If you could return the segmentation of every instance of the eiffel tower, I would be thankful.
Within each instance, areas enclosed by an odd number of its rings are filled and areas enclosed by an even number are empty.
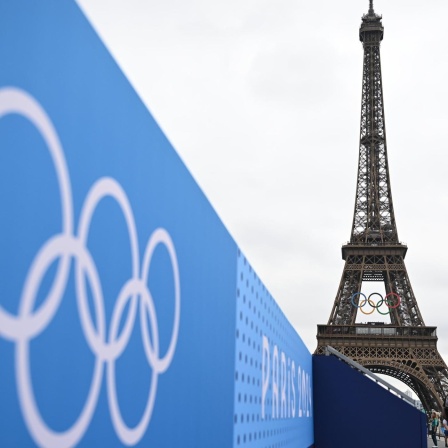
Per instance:
[[[388,165],[380,53],[380,43],[383,38],[382,17],[374,12],[373,0],[370,0],[368,13],[363,16],[359,34],[364,50],[359,156],[355,205],[350,242],[342,246],[342,254],[345,264],[335,301],[327,325],[318,325],[316,354],[324,354],[327,344],[376,373],[384,374],[399,379],[415,392],[426,410],[434,409],[442,411],[448,392],[448,369],[437,349],[437,327],[426,326],[418,306],[404,263],[407,247],[399,241],[394,213]],[[384,297],[377,293],[369,295],[361,294],[362,283],[370,281],[384,282],[386,293]],[[373,311],[390,316],[390,324],[382,322],[355,323],[358,311],[368,315],[371,321]]]

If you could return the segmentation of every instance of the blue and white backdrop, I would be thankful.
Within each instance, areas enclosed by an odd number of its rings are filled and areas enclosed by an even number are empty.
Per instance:
[[[313,442],[313,417],[311,355],[246,260],[170,144],[74,2],[18,0],[0,3],[0,264],[0,447],[144,446],[165,447],[310,446]]]

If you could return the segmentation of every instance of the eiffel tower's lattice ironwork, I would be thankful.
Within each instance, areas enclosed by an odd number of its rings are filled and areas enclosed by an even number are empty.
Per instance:
[[[448,394],[448,369],[437,349],[436,327],[425,327],[404,263],[407,246],[399,242],[394,213],[388,165],[380,50],[380,43],[383,38],[382,17],[374,12],[372,0],[370,0],[369,12],[363,16],[359,34],[364,50],[359,157],[355,206],[350,242],[342,247],[342,257],[346,262],[331,314],[327,325],[318,325],[316,354],[323,354],[326,346],[330,345],[372,371],[392,376],[403,381],[417,394],[426,409],[437,409],[442,410],[445,398]],[[390,324],[372,322],[368,324],[355,323],[362,296],[357,295],[365,281],[384,281],[386,294],[398,294],[402,302],[395,308],[390,308]]]

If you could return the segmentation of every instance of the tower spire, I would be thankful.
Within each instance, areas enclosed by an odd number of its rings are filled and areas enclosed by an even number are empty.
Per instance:
[[[369,0],[369,15],[374,15],[373,2],[373,0]]]

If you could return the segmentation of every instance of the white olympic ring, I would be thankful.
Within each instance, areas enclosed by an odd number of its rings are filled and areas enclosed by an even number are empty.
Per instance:
[[[27,426],[36,443],[47,448],[59,448],[72,447],[80,441],[89,426],[97,404],[105,365],[107,365],[107,387],[110,411],[114,428],[120,440],[127,445],[134,445],[141,440],[149,424],[155,403],[158,375],[164,373],[171,364],[177,344],[180,321],[180,282],[177,256],[173,242],[168,232],[162,228],[157,228],[150,237],[146,246],[141,268],[136,226],[131,206],[125,192],[117,181],[108,177],[100,178],[91,188],[87,195],[81,211],[77,233],[74,235],[72,194],[69,175],[62,147],[55,129],[49,117],[37,101],[23,90],[10,87],[0,90],[0,119],[7,114],[20,114],[37,128],[49,149],[56,173],[61,196],[62,231],[44,243],[35,256],[25,280],[19,304],[18,316],[11,314],[0,305],[0,336],[16,343],[16,378],[21,408]],[[75,280],[77,304],[82,329],[89,347],[95,356],[95,362],[90,389],[84,406],[76,422],[67,431],[57,432],[48,427],[41,415],[33,392],[29,360],[29,342],[45,330],[59,308],[67,283],[73,257],[75,265]],[[119,206],[125,218],[130,240],[132,277],[123,286],[115,302],[108,337],[106,339],[106,322],[103,292],[95,263],[86,245],[90,223],[98,204],[104,197],[111,197]],[[140,421],[134,428],[129,428],[123,420],[117,397],[115,374],[115,361],[121,356],[129,341],[137,314],[139,309],[143,345],[148,364],[152,369],[151,383],[146,406]],[[160,357],[158,325],[155,307],[148,285],[150,264],[155,248],[160,244],[164,245],[169,255],[173,272],[175,301],[173,325],[169,346],[164,356]],[[59,261],[54,281],[42,305],[34,311],[37,293],[42,280],[48,269],[57,258]],[[97,323],[93,323],[89,308],[86,290],[86,276],[91,289]],[[123,328],[119,334],[120,324],[126,305],[131,302]],[[151,327],[151,337],[148,328],[146,313],[148,313]]]

